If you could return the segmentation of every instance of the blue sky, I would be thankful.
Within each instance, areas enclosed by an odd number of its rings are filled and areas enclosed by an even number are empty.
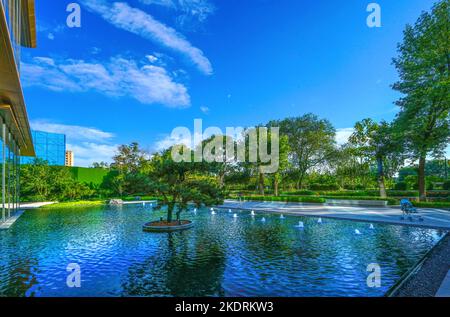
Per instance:
[[[232,127],[253,125],[271,120],[312,112],[331,121],[338,130],[339,142],[343,141],[356,121],[368,117],[391,120],[396,112],[394,101],[400,96],[389,87],[398,78],[391,62],[406,23],[414,23],[422,10],[429,10],[434,0],[377,0],[382,10],[382,28],[369,28],[366,23],[368,0],[337,1],[321,0],[133,0],[122,1],[81,0],[81,28],[69,28],[66,24],[68,1],[38,0],[36,4],[38,29],[38,48],[22,50],[22,80],[32,128],[68,134],[68,148],[74,150],[76,165],[87,166],[94,161],[109,161],[118,144],[136,141],[151,152],[175,141],[169,137],[173,128],[180,126],[193,127],[193,119],[202,118],[204,126]]]

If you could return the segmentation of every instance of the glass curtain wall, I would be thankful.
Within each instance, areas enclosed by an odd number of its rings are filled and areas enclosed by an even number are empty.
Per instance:
[[[20,72],[20,59],[21,45],[20,47],[21,39],[21,29],[22,17],[21,12],[22,0],[0,0],[4,10],[8,27],[10,39],[12,44],[16,63],[17,68]]]
[[[0,160],[1,204],[0,206],[1,210],[1,215],[0,222],[6,222],[19,208],[20,202],[20,198],[19,194],[20,190],[20,151],[18,146],[11,134],[8,127],[3,118],[0,118]]]

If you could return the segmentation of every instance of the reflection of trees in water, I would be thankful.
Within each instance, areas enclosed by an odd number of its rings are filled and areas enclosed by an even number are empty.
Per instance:
[[[34,296],[33,287],[38,284],[35,271],[38,266],[38,260],[29,256],[24,253],[19,252],[14,254],[14,258],[4,259],[0,262],[1,271],[0,278],[1,281],[0,286],[0,296],[8,296],[10,297],[15,296],[19,297],[28,296]]]
[[[224,247],[219,239],[209,239],[208,235],[187,232],[171,233],[167,234],[167,239],[161,239],[160,252],[130,267],[128,275],[123,283],[124,295],[133,296],[164,296],[168,295],[177,296],[223,296],[222,281],[226,259]]]
[[[416,228],[407,226],[401,226],[385,225],[383,229],[375,231],[375,235],[374,258],[382,262],[383,260],[390,259],[395,265],[391,266],[395,271],[395,272],[399,277],[403,274],[418,261],[420,257],[436,243],[436,237],[433,230]],[[436,231],[437,235],[442,235],[442,232]]]

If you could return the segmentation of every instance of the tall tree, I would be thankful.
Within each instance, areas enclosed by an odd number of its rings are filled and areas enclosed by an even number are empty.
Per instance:
[[[431,12],[423,12],[414,26],[406,25],[403,42],[398,46],[399,56],[392,61],[398,71],[400,79],[393,85],[394,89],[402,93],[403,97],[398,100],[397,104],[401,109],[396,121],[405,132],[405,136],[411,153],[411,158],[419,160],[419,184],[420,200],[426,200],[425,181],[425,163],[427,155],[439,156],[448,144],[450,137],[450,121],[449,117],[450,107],[450,0],[442,0],[433,6]]]
[[[126,192],[129,194],[141,193],[143,189],[139,180],[146,177],[145,175],[149,167],[149,162],[147,153],[139,147],[138,143],[134,142],[128,145],[122,145],[118,147],[117,153],[113,158],[113,162],[110,166],[112,169],[108,178],[107,183],[116,192],[121,196]]]
[[[359,148],[349,143],[346,143],[340,147],[336,154],[330,162],[336,176],[339,186],[343,188],[347,187],[353,189],[360,187],[361,188],[367,188],[371,180],[370,161],[359,149]]]
[[[325,163],[336,152],[335,130],[331,123],[325,119],[320,119],[315,115],[310,113],[300,117],[292,118],[288,118],[281,121],[274,121],[268,124],[272,126],[279,126],[281,135],[287,136],[291,152],[289,156],[290,161],[295,169],[298,189],[302,187],[307,172]]]
[[[288,158],[290,151],[289,141],[287,136],[285,135],[281,135],[279,141],[279,168],[273,175],[274,196],[279,196],[279,187],[280,183],[283,179],[283,176],[290,166]]]
[[[236,155],[235,154],[236,143],[232,137],[223,135],[214,135],[201,142],[202,149],[207,150],[210,162],[203,161],[203,167],[204,171],[212,174],[216,176],[219,187],[222,188],[225,186],[225,177],[232,171],[235,164]],[[227,146],[228,144],[232,145],[233,153],[227,153]],[[220,142],[215,141],[220,139]]]
[[[158,207],[167,206],[167,222],[170,223],[173,221],[174,212],[176,212],[176,220],[180,220],[180,215],[187,207],[189,202],[194,202],[199,208],[202,204],[208,206],[223,203],[223,195],[221,190],[217,185],[216,179],[204,175],[204,171],[205,165],[201,163],[187,162],[175,162],[172,158],[172,148],[154,155],[151,160],[147,183],[149,190],[156,192],[161,198],[158,203]],[[184,147],[183,151],[189,151],[192,157],[194,156],[193,151]]]
[[[370,161],[375,160],[377,167],[377,179],[381,197],[387,197],[386,191],[385,180],[386,174],[385,170],[390,166],[390,171],[395,164],[390,163],[391,161],[402,162],[402,151],[403,151],[401,139],[395,134],[395,130],[387,122],[383,121],[378,124],[371,119],[365,119],[356,123],[354,127],[354,133],[350,136],[349,141],[351,145],[355,146],[357,151],[364,156]]]

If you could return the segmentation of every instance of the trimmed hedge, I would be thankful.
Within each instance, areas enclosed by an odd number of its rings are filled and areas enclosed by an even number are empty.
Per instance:
[[[443,189],[446,190],[450,190],[450,180],[448,180],[444,182],[443,185]]]
[[[368,200],[387,201],[389,205],[395,205],[400,202],[396,199],[392,198],[388,198],[384,199],[379,197],[364,196],[360,196],[356,198],[353,196],[292,196],[244,196],[240,198],[247,200],[254,201],[272,201],[293,202],[316,203],[325,203],[327,198],[328,199],[343,200]],[[235,196],[231,196],[232,199],[238,199],[239,197]]]
[[[422,208],[431,208],[446,209],[450,209],[450,202],[417,202],[413,201],[412,203],[415,207]]]
[[[326,184],[314,183],[307,186],[312,190],[319,190],[317,191],[324,190],[339,190],[340,188],[341,187],[337,184]]]
[[[272,201],[291,202],[312,203],[325,203],[326,199],[319,197],[313,197],[291,196],[244,196],[242,197],[244,200],[257,201]],[[238,197],[233,197],[236,198]]]
[[[388,203],[388,205],[395,205],[399,204],[399,200],[394,198],[385,198],[369,196],[357,196],[359,197],[351,196],[320,196],[326,199],[343,200],[368,200],[383,201],[387,201]]]
[[[109,169],[95,168],[72,167],[69,167],[70,171],[74,179],[82,183],[97,185],[101,185],[109,172]]]
[[[280,193],[285,196],[293,195],[302,196],[315,196],[319,195],[319,193],[314,191],[308,190],[298,190],[300,191],[284,192]]]

